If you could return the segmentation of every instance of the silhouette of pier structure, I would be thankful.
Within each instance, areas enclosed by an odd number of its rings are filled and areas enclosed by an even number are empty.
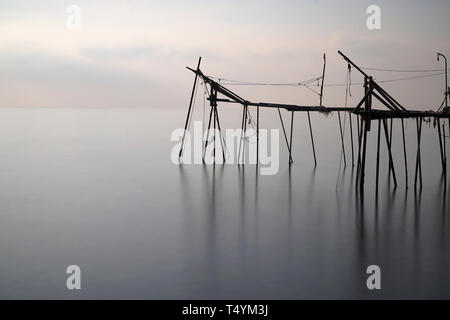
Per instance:
[[[389,178],[392,178],[395,188],[397,187],[398,181],[393,159],[392,140],[393,119],[399,119],[401,124],[405,177],[405,185],[408,189],[408,166],[404,119],[412,118],[416,119],[417,147],[415,154],[414,185],[416,190],[423,187],[422,178],[421,147],[422,137],[422,126],[425,119],[434,119],[434,124],[437,129],[441,157],[442,173],[446,180],[447,175],[446,132],[445,126],[440,120],[448,119],[449,128],[447,133],[450,133],[450,110],[448,106],[449,89],[446,90],[444,102],[437,111],[427,111],[407,110],[372,77],[339,50],[338,52],[347,63],[349,75],[352,67],[364,76],[363,89],[365,94],[355,107],[347,107],[347,99],[344,107],[327,107],[322,105],[323,91],[326,66],[326,55],[323,56],[323,67],[322,76],[314,80],[321,80],[319,105],[311,106],[279,103],[255,102],[245,99],[211,77],[204,74],[200,68],[201,56],[196,69],[186,67],[195,74],[195,76],[186,119],[179,157],[182,158],[186,131],[189,130],[195,93],[197,82],[201,79],[205,85],[209,87],[207,99],[210,107],[207,136],[204,148],[205,152],[209,142],[209,132],[212,128],[219,133],[219,139],[222,146],[224,164],[226,160],[225,152],[223,147],[224,141],[220,124],[218,108],[218,103],[236,104],[242,106],[241,130],[243,134],[247,131],[248,107],[256,108],[256,140],[257,158],[256,165],[259,165],[259,130],[260,108],[276,108],[278,112],[289,156],[289,167],[293,164],[292,152],[294,123],[294,112],[307,112],[313,158],[315,166],[317,166],[316,150],[310,112],[337,112],[339,123],[342,153],[346,166],[346,157],[343,131],[341,117],[341,112],[348,113],[350,120],[350,128],[352,167],[356,166],[356,188],[362,191],[364,190],[368,141],[368,133],[372,131],[373,123],[377,125],[376,178],[376,189],[378,193],[380,169],[380,145],[382,136],[386,143],[389,160]],[[291,113],[289,138],[279,109],[284,109]],[[354,136],[351,118],[352,114],[357,117],[356,139],[356,149],[354,145]],[[376,98],[386,109],[380,109],[373,108],[373,102]],[[215,159],[216,138],[214,134],[213,139],[214,146],[213,150]],[[239,147],[239,156],[240,158],[241,144],[245,136],[241,136]],[[447,76],[448,70],[444,69]]]

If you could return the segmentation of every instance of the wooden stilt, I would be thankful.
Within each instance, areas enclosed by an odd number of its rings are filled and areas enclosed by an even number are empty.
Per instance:
[[[203,162],[205,162],[206,149],[207,149],[209,138],[210,131],[212,118],[213,112],[213,108],[211,108],[209,116],[209,119],[207,133],[204,149],[203,154]]]
[[[292,158],[292,146],[293,130],[294,111],[291,111],[291,122],[290,137],[290,141],[289,146],[290,144],[289,151],[289,160],[290,158],[289,165],[291,165],[293,163]]]
[[[247,131],[247,127],[248,111],[248,107],[246,104],[245,108],[244,123],[244,128],[243,133],[244,137],[243,144],[243,150],[242,154],[243,158],[243,162],[245,165],[245,157],[246,145],[247,139],[246,135]]]
[[[353,136],[352,119],[351,114],[349,111],[349,115],[350,131],[351,144],[352,158],[352,167],[354,167],[354,147]]]
[[[437,118],[437,124],[438,130],[439,142],[441,158],[442,171],[443,175],[445,171],[445,165],[444,154],[443,147],[442,134],[441,129],[440,120],[441,119]]]
[[[446,151],[446,147],[445,136],[446,138],[445,132],[445,128],[444,123],[442,126],[442,130],[444,139],[443,141],[444,163],[444,168],[445,184],[447,180],[447,160]]]
[[[377,147],[377,154],[376,173],[376,191],[378,195],[379,181],[379,176],[380,158],[380,146],[381,128],[381,121],[379,118],[378,123],[378,128]]]
[[[216,109],[215,104],[214,106],[215,101],[211,100],[212,106],[212,108],[214,111],[213,129],[213,162],[215,165],[216,161],[216,124],[217,116]],[[213,90],[212,91],[213,93]]]
[[[310,116],[310,112],[308,111],[307,113],[309,125],[311,141],[313,154],[315,166],[317,166],[316,154],[315,149],[314,139],[313,134],[311,121]]]
[[[288,140],[287,135],[284,124],[281,114],[280,110],[281,109],[277,108],[279,116],[283,131],[286,143],[290,157],[289,159],[289,163],[293,162],[292,161],[290,147]]]
[[[246,110],[246,106],[244,104],[243,106],[243,110],[241,124],[241,136],[239,144],[238,159],[238,163],[240,163],[241,157],[242,144],[244,137],[245,133],[244,130],[245,114]]]
[[[361,151],[362,133],[363,127],[362,122],[362,118],[360,115],[360,120],[359,118],[357,122],[358,124],[358,155],[357,170],[356,181],[359,181],[360,172],[361,168]],[[357,189],[359,185],[357,182],[355,185]]]
[[[346,156],[345,151],[344,138],[342,124],[340,113],[340,111],[338,111],[338,118],[340,131],[341,141],[341,145],[343,156],[344,162],[344,166],[346,166]]]
[[[388,134],[388,127],[386,119],[383,119],[383,125],[385,133],[386,142],[388,150],[389,158],[389,162],[392,169],[392,174],[394,181],[394,186],[397,187],[397,181],[395,171],[392,154],[391,149],[391,145]]]
[[[219,118],[218,110],[216,105],[215,107],[215,111],[217,122],[218,129],[220,142],[221,144],[223,159],[223,163],[227,162],[226,161],[226,157],[225,152],[226,148],[226,144],[223,137],[221,128]]]
[[[360,189],[362,192],[364,187],[365,173],[366,156],[367,148],[367,137],[368,127],[368,123],[367,119],[365,119],[364,124],[364,133],[362,155],[361,167],[360,180]]]
[[[403,145],[404,157],[405,173],[406,185],[406,189],[408,189],[408,169],[407,154],[406,145],[405,132],[404,123],[404,119],[401,119],[402,129]]]
[[[181,146],[179,153],[179,159],[181,159],[183,151],[184,144],[186,132],[187,132],[189,123],[189,120],[191,116],[191,112],[193,105],[193,101],[198,78],[198,73],[196,73],[192,90],[190,100],[188,111],[185,123]],[[201,58],[200,56],[199,58],[197,67],[197,71],[200,70]]]
[[[257,160],[256,164],[259,165],[259,105],[257,108],[257,131],[256,129],[257,137]]]
[[[417,152],[416,159],[415,180],[415,189],[417,189],[417,183],[420,182],[420,188],[422,188],[422,180],[421,159],[421,136],[422,118],[416,118],[417,136]]]
[[[389,143],[392,147],[392,132],[393,124],[393,120],[391,117],[390,122],[390,126],[389,131],[390,129],[389,138]],[[391,162],[389,162],[389,168],[388,175],[390,176],[392,172],[392,169]]]

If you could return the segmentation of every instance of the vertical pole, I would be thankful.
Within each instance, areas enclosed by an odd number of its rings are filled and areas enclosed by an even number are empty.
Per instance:
[[[378,130],[377,149],[377,154],[376,173],[376,192],[378,195],[379,180],[379,176],[380,158],[380,145],[381,127],[381,121],[379,118],[378,123]]]
[[[311,121],[310,117],[310,113],[308,110],[307,113],[309,124],[310,134],[312,146],[313,155],[314,159],[315,166],[317,166],[317,162],[316,158],[315,147],[313,134]]]
[[[441,119],[437,118],[437,124],[438,130],[439,142],[441,158],[442,172],[444,175],[445,167],[444,153],[443,149],[442,134],[441,129],[440,120]]]
[[[392,132],[393,122],[393,118],[391,118],[390,125],[389,142],[392,147],[392,136],[393,130]],[[388,175],[390,176],[392,171],[392,167],[390,161],[389,164],[389,168]]]
[[[257,165],[259,165],[259,106],[257,106]]]
[[[214,127],[213,134],[213,162],[215,165],[216,161],[216,126],[217,114],[215,104],[215,100],[214,100],[212,102],[211,100],[213,111],[214,109],[214,122],[213,129]],[[214,94],[212,93],[212,98],[214,99]],[[213,90],[211,91],[213,92]]]
[[[404,120],[402,117],[401,121],[402,127],[403,145],[404,156],[405,172],[406,184],[406,188],[408,188],[408,171],[407,154],[406,146],[405,131],[404,124]]]
[[[387,120],[385,119],[383,119],[383,125],[385,133],[386,142],[388,150],[390,167],[392,168],[392,173],[394,181],[394,186],[397,187],[397,181],[395,171],[392,154],[391,149],[391,145],[388,134],[388,129]]]
[[[218,130],[219,134],[219,137],[221,145],[223,158],[223,163],[227,162],[226,161],[225,151],[226,147],[226,146],[222,133],[220,124],[218,111],[217,106],[217,92],[216,90],[214,95],[215,99],[215,110],[217,121]]]
[[[422,174],[421,155],[421,149],[419,152],[419,164],[420,182],[420,187],[422,188],[423,183]],[[422,128],[423,123],[423,119],[421,116],[419,120],[420,126],[419,134],[420,140],[420,146],[421,146]]]
[[[213,111],[213,109],[211,108],[209,116],[209,119],[207,133],[204,149],[203,154],[203,162],[206,162],[204,161],[205,159],[206,151],[208,144],[210,130],[212,117]]]
[[[181,147],[179,154],[179,159],[181,159],[182,155],[185,138],[186,132],[188,129],[189,119],[190,119],[193,101],[198,78],[198,71],[200,70],[201,58],[200,56],[199,58],[197,68],[197,72],[195,76],[194,82],[191,94],[189,106],[185,124],[182,140]]]
[[[239,144],[238,159],[238,163],[240,163],[241,158],[242,142],[244,138],[244,129],[245,115],[246,105],[243,105],[243,109],[241,125],[241,136]]]
[[[351,143],[352,159],[352,167],[354,167],[354,148],[353,135],[352,120],[351,116],[351,112],[349,112],[349,116],[350,130]]]
[[[417,153],[416,160],[415,181],[415,188],[417,188],[417,184],[420,179],[420,188],[422,188],[422,180],[421,159],[421,136],[422,118],[420,117],[416,118],[417,134]]]
[[[445,127],[446,126],[442,125],[442,130],[444,139],[443,144],[444,151],[443,149],[444,155],[444,164],[445,182],[447,181],[447,160],[446,151],[445,134]]]
[[[291,111],[291,122],[290,137],[290,141],[289,146],[290,144],[289,151],[289,164],[290,166],[293,162],[292,157],[292,145],[293,131],[293,127],[294,111]]]
[[[325,74],[326,64],[326,56],[324,52],[323,58],[324,62],[323,65],[323,69],[321,85],[320,96],[320,106],[322,106],[323,98],[323,90]]]
[[[357,170],[356,181],[360,180],[359,179],[360,172],[361,166],[361,150],[362,132],[363,128],[362,123],[362,116],[358,116],[361,118],[357,120],[358,126],[358,157]],[[355,186],[358,187],[358,183],[356,183]],[[361,120],[361,124],[360,122]]]
[[[344,166],[346,166],[346,158],[345,149],[344,140],[342,124],[340,113],[340,111],[338,111],[338,118],[340,130],[341,141],[341,145],[343,154],[344,162]]]
[[[245,159],[246,141],[247,124],[248,114],[248,105],[246,105],[245,108],[244,125],[244,133],[243,150],[243,162],[245,165]]]
[[[285,139],[286,144],[288,149],[289,155],[290,155],[289,160],[290,163],[293,162],[291,156],[290,146],[288,140],[284,124],[283,119],[281,115],[280,108],[277,108],[279,116],[283,131]]]
[[[368,123],[367,119],[364,119],[364,130],[363,147],[362,160],[361,164],[360,183],[360,191],[363,191],[364,186],[365,174],[366,150],[367,152],[367,137],[368,127]]]

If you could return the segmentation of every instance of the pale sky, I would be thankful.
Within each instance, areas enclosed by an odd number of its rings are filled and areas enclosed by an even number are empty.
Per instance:
[[[436,52],[440,51],[450,57],[450,0],[422,1],[335,1],[305,0],[292,1],[246,0],[236,1],[132,1],[20,0],[10,1],[0,0],[0,107],[35,106],[62,107],[149,107],[186,108],[194,76],[184,66],[195,67],[199,54],[203,57],[202,69],[205,74],[240,80],[264,82],[297,82],[321,75],[323,53],[327,54],[326,84],[346,83],[346,64],[336,53],[341,50],[363,67],[406,69],[443,69],[443,61],[436,62]],[[387,83],[383,86],[408,109],[436,109],[443,99],[444,75],[435,77],[399,82]],[[304,88],[232,87],[248,100],[318,105],[318,96]],[[324,105],[333,106],[344,105],[345,87],[325,87]],[[367,7],[374,4],[381,8],[381,30],[370,30],[366,27]],[[81,30],[69,30],[66,25],[69,14],[65,11],[70,4],[81,7]],[[418,74],[372,72],[378,80],[402,78]],[[356,104],[361,92],[360,87],[354,87],[350,104]],[[353,82],[362,81],[355,69],[352,74]]]

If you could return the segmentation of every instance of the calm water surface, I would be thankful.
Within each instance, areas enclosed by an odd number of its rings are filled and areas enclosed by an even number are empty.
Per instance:
[[[383,145],[379,196],[374,197],[376,125],[369,136],[366,192],[363,201],[356,196],[348,132],[348,118],[346,124],[347,167],[340,156],[339,134],[336,115],[313,115],[318,161],[317,169],[313,166],[307,121],[304,114],[295,115],[294,164],[289,171],[286,147],[280,140],[281,163],[278,175],[259,176],[254,166],[219,165],[213,166],[192,165],[176,166],[170,160],[172,130],[184,124],[185,110],[144,109],[134,108],[112,109],[1,108],[0,117],[0,298],[63,298],[213,299],[408,298],[450,298],[449,190],[444,188],[436,130],[424,124],[423,154],[424,188],[416,194],[412,185],[416,146],[415,123],[407,120],[407,137],[411,188],[406,189],[401,140],[398,122],[394,130],[395,167],[399,183],[397,190],[388,182],[386,149]],[[382,291],[370,292],[366,289],[366,268],[373,263],[382,268]],[[67,291],[65,268],[72,264],[80,265],[82,272],[82,291]],[[223,111],[222,127],[239,128],[240,111]],[[278,127],[276,112],[263,110],[261,127]]]

